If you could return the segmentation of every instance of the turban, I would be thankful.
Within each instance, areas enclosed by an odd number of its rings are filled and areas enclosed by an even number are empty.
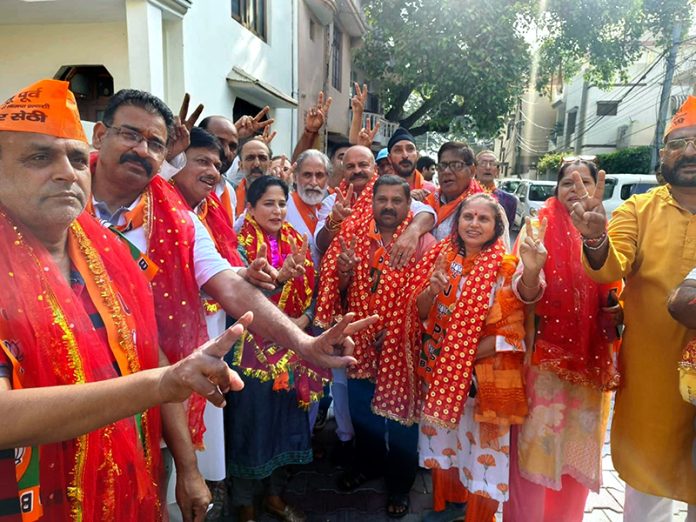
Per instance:
[[[672,119],[665,128],[664,139],[673,131],[681,128],[690,127],[696,127],[696,96],[689,96],[682,106],[681,106]]]
[[[70,83],[56,80],[41,80],[23,89],[0,105],[0,131],[26,132],[50,135],[60,138],[71,139],[87,142],[80,118],[75,98],[72,92],[68,88]]]
[[[411,142],[415,144],[415,139],[413,135],[406,128],[399,127],[394,133],[388,142],[387,148],[389,152],[397,142],[406,140]]]

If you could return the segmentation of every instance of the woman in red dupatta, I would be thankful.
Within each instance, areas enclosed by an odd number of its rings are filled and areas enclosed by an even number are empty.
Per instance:
[[[328,372],[303,361],[288,347],[283,347],[248,332],[233,350],[233,363],[245,382],[242,392],[229,395],[226,422],[228,472],[232,478],[232,500],[240,508],[239,520],[243,522],[257,518],[253,506],[253,493],[262,480],[265,487],[265,509],[285,520],[303,520],[302,514],[284,502],[280,496],[283,485],[283,467],[292,464],[305,464],[312,460],[311,436],[307,409],[310,403],[320,398]],[[289,192],[287,184],[279,178],[264,176],[254,181],[247,191],[247,212],[238,237],[242,257],[249,263],[263,255],[277,272],[277,290],[268,297],[301,328],[307,328],[315,283],[315,270],[306,237],[302,237],[285,219]]]
[[[582,240],[571,220],[570,211],[579,198],[571,174],[577,171],[588,190],[594,190],[597,177],[597,166],[591,161],[578,159],[564,163],[559,170],[555,197],[549,198],[538,217],[547,222],[544,243],[548,252],[548,259],[544,268],[547,286],[541,299],[535,306],[531,337],[534,348],[526,374],[526,387],[529,403],[529,416],[518,430],[519,436],[513,436],[511,482],[512,497],[505,509],[505,519],[515,521],[582,521],[589,488],[597,492],[601,484],[601,458],[610,404],[610,391],[616,389],[619,383],[617,364],[619,341],[616,334],[615,313],[619,308],[616,298],[620,283],[604,285],[593,282],[586,274],[581,262]]]
[[[386,342],[406,342],[418,363],[418,372],[424,383],[421,404],[419,452],[421,465],[433,471],[434,509],[443,510],[447,501],[468,503],[466,521],[491,521],[500,502],[508,499],[509,435],[510,425],[521,423],[527,411],[522,381],[524,350],[523,306],[512,291],[511,284],[518,260],[505,252],[502,237],[506,232],[502,209],[490,195],[476,194],[466,199],[457,211],[451,235],[436,245],[414,270],[415,276],[406,290],[407,308],[402,328],[397,328],[394,336],[388,335]],[[536,274],[526,281],[536,281]]]

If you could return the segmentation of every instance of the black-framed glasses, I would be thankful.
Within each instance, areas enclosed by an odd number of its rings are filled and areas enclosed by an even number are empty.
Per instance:
[[[141,142],[145,141],[150,152],[155,156],[162,157],[166,154],[167,146],[159,140],[153,139],[148,139],[141,133],[135,130],[123,127],[105,125],[108,129],[113,130],[122,141],[125,144],[132,148],[138,146]]]
[[[679,138],[667,141],[665,144],[665,148],[671,152],[681,152],[685,150],[689,143],[696,149],[696,137],[691,138]]]
[[[584,162],[590,162],[595,163],[598,158],[594,155],[578,155],[574,156],[566,156],[561,159],[563,164],[569,163],[573,163],[581,161]]]
[[[443,172],[449,168],[453,172],[458,172],[464,169],[464,167],[469,166],[464,161],[456,160],[455,161],[445,162],[439,162],[436,166],[438,172]]]

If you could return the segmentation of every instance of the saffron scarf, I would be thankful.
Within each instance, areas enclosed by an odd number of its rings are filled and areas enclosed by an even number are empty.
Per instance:
[[[172,364],[186,357],[207,340],[207,332],[203,309],[200,303],[200,293],[195,277],[193,252],[195,237],[195,229],[188,205],[173,186],[160,176],[155,175],[141,196],[143,207],[139,206],[148,247],[146,254],[159,268],[150,283],[154,297],[160,347]],[[206,399],[194,393],[187,402],[189,426],[193,443],[198,448],[202,448],[205,428],[203,418]],[[98,154],[92,153],[90,162],[93,175],[98,161]]]
[[[620,381],[617,363],[620,340],[611,339],[609,333],[612,327],[602,323],[601,307],[607,306],[607,297],[611,288],[620,288],[620,282],[609,284],[598,284],[588,277],[581,261],[582,241],[579,233],[572,223],[569,212],[557,198],[549,198],[539,214],[539,219],[547,218],[548,223],[544,242],[549,255],[544,268],[548,284],[542,299],[536,304],[535,313],[542,319],[537,330],[532,362],[541,368],[553,372],[566,381],[606,390],[616,389]]]
[[[484,336],[498,334],[492,327],[487,330],[486,324],[490,309],[490,296],[496,280],[516,266],[516,258],[505,256],[502,240],[468,260],[459,253],[453,237],[449,237],[436,244],[417,265],[399,300],[405,307],[395,307],[389,314],[403,318],[387,336],[387,343],[400,343],[417,358],[419,376],[429,385],[422,403],[421,419],[453,430],[459,422],[471,385],[474,366],[483,375],[486,386],[480,388],[480,394],[487,393],[490,398],[480,397],[485,410],[477,406],[477,413],[489,423],[505,426],[520,422],[526,413],[526,404],[521,385],[522,351],[499,353],[479,361],[475,360],[479,341]],[[435,299],[425,327],[419,317],[416,302],[418,297],[427,287],[437,259],[442,252],[448,260],[450,284]],[[517,328],[507,332],[506,339],[521,349],[524,334],[520,322]],[[505,309],[510,311],[521,310],[521,303],[507,300]],[[500,372],[516,374],[504,383]],[[509,404],[500,405],[500,398],[508,395],[511,399]],[[393,395],[391,400],[398,401],[400,397]],[[457,288],[462,288],[457,298]]]
[[[4,288],[15,289],[4,293],[0,303],[0,330],[1,346],[13,367],[12,385],[14,389],[76,384],[99,381],[158,367],[158,342],[152,295],[145,280],[121,242],[85,212],[70,226],[68,234],[68,253],[73,264],[85,280],[86,289],[105,323],[108,342],[106,347],[93,327],[89,316],[45,248],[20,224],[14,222],[0,207],[0,275]],[[141,414],[115,422],[69,441],[21,449],[17,470],[20,494],[32,499],[34,510],[26,514],[23,520],[35,520],[42,515],[47,520],[161,520],[158,488],[160,425],[159,408],[153,408]]]
[[[235,213],[232,207],[231,199],[230,194],[230,188],[227,182],[223,178],[223,190],[219,198],[222,206],[224,210],[227,215],[230,222],[233,223],[235,219]]]
[[[442,223],[455,212],[461,202],[472,194],[478,193],[483,191],[480,185],[475,179],[471,179],[470,183],[467,189],[456,198],[448,203],[442,204],[441,201],[441,189],[434,193],[430,193],[424,201],[436,211],[438,219],[438,223]]]
[[[315,233],[317,222],[317,213],[321,206],[321,203],[317,205],[312,206],[303,201],[297,191],[293,191],[291,195],[297,210],[311,234]]]
[[[241,216],[244,212],[246,205],[246,178],[243,178],[235,190],[236,196],[236,215]]]
[[[234,363],[245,374],[263,381],[274,380],[274,391],[295,389],[299,405],[305,408],[322,396],[324,386],[330,376],[329,371],[304,361],[292,350],[262,338],[258,333],[251,334],[247,330],[242,341],[235,348]],[[267,261],[275,268],[279,270],[292,251],[291,238],[299,248],[302,244],[303,238],[291,224],[284,221],[278,237],[271,236],[262,229],[251,215],[247,212],[239,236],[239,244],[249,264],[255,260],[262,245],[267,245]],[[298,277],[285,282],[281,291],[268,297],[278,308],[291,318],[298,318],[310,307],[316,280],[316,273],[311,254],[308,248],[304,263],[305,273],[303,277]]]

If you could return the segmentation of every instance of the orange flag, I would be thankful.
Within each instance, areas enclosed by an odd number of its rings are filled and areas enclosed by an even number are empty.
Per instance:
[[[80,118],[74,95],[69,89],[69,82],[54,80],[41,80],[23,89],[0,105],[0,131],[11,131],[44,134],[67,139],[72,139],[87,142]]]

